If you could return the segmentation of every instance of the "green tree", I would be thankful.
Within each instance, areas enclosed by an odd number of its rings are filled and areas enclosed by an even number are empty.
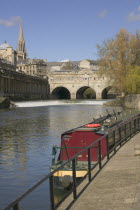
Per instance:
[[[133,73],[136,74],[140,73],[140,72],[136,67],[140,65],[140,35],[137,31],[135,35],[128,33],[125,29],[121,29],[114,39],[104,41],[102,45],[97,45],[98,53],[100,60],[99,64],[100,68],[99,70],[100,74],[104,74],[108,76],[113,82],[114,80],[113,86],[121,92],[124,92],[125,94],[130,93],[129,82],[130,84],[129,79],[131,80],[130,76],[127,75],[131,73],[133,68]],[[135,82],[135,80],[132,81]]]
[[[128,73],[126,77],[126,93],[127,93],[130,94],[128,93],[136,94],[140,94],[140,66],[131,66],[128,71]]]

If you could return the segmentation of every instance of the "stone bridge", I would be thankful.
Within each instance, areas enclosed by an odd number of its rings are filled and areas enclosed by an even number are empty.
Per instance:
[[[103,99],[107,98],[107,94],[108,92],[112,87],[112,82],[107,78],[103,76],[101,77],[99,76],[98,71],[85,69],[81,69],[83,70],[70,70],[56,71],[50,72],[49,76],[50,92],[50,98],[53,99],[82,99],[84,91],[88,88],[91,88],[93,91],[95,100],[96,99]]]

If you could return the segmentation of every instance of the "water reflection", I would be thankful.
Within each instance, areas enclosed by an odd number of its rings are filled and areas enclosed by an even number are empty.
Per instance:
[[[106,113],[104,106],[92,105],[76,105],[71,105],[32,107],[28,107],[0,110],[0,178],[0,208],[2,208],[15,199],[33,185],[45,175],[49,172],[49,168],[51,163],[51,149],[54,144],[60,145],[60,139],[61,133],[74,127],[76,127],[91,121],[93,117],[95,118]],[[44,193],[48,195],[48,189],[45,185],[42,189],[38,197],[43,197]],[[56,192],[57,197],[56,195],[55,199],[59,199],[59,194],[62,194]],[[49,198],[48,201],[44,200],[45,204],[47,201],[49,206]],[[36,209],[38,209],[37,205],[35,203]],[[111,106],[108,110],[112,110]],[[116,110],[120,110],[120,108],[116,108]]]

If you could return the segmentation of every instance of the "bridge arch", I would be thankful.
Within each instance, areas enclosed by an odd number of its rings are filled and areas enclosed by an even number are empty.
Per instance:
[[[76,99],[96,99],[96,92],[93,90],[95,89],[93,89],[88,86],[84,86],[80,88],[79,88],[76,93]]]
[[[66,88],[62,86],[58,87],[57,87],[54,89],[53,90],[51,93],[51,99],[71,99],[71,95],[69,90]]]
[[[116,98],[117,95],[119,95],[118,91],[113,87],[111,86],[109,86],[105,88],[102,90],[102,99],[115,98]]]

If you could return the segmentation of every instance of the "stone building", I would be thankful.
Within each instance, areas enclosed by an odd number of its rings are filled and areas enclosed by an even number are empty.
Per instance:
[[[17,54],[17,67],[19,70],[19,71],[24,73],[28,75],[42,77],[40,78],[45,78],[47,74],[47,64],[46,59],[29,59],[26,50],[25,45],[25,41],[24,39],[22,26],[20,23],[20,28],[18,41]]]
[[[28,57],[25,46],[25,42],[23,34],[22,24],[20,23],[19,38],[18,38],[17,53],[17,61],[19,62],[24,60],[28,58]]]
[[[43,78],[45,78],[47,75],[47,64],[46,59],[29,59],[26,50],[24,37],[23,32],[22,24],[20,23],[19,35],[18,40],[17,47],[17,51],[12,48],[12,46],[7,43],[6,42],[0,45],[0,57],[2,65],[5,66],[4,68],[8,67],[7,68],[8,70],[13,69],[11,70],[16,70],[22,73],[33,76],[37,76]],[[12,64],[16,67],[12,68],[9,68],[6,63],[8,63],[7,62]],[[16,68],[17,66],[17,70]]]
[[[61,61],[63,62],[47,62],[47,73],[49,73],[51,71],[55,71],[70,70],[77,69],[78,68],[79,70],[79,61],[69,61],[65,62]]]
[[[16,66],[17,62],[16,55],[17,57],[17,53],[12,47],[12,46],[5,41],[5,43],[1,44],[0,47],[0,58],[7,61],[7,62],[11,62],[10,63]]]
[[[8,70],[1,67],[0,70],[0,95],[4,97],[8,97],[12,100],[22,100],[41,99],[48,99],[50,94],[50,90],[49,86],[48,79],[43,79],[38,77],[26,75],[27,74],[22,74],[19,72]]]
[[[51,71],[61,71],[70,70],[72,71],[76,69],[85,69],[89,70],[88,69],[92,70],[97,71],[99,67],[98,66],[98,62],[96,61],[91,60],[87,59],[85,59],[81,61],[76,61],[60,62],[49,62],[47,63],[48,67],[47,65],[48,72]]]
[[[47,62],[47,68],[48,72],[51,71],[59,71],[61,68],[62,62]]]
[[[28,59],[18,62],[17,66],[19,70],[19,71],[23,72],[28,75],[41,77],[42,78],[46,78],[44,77],[48,74],[46,73],[47,71],[47,64],[46,59]]]
[[[16,71],[16,66],[14,65],[10,62],[5,59],[0,58],[0,70],[6,70],[4,69],[12,71]]]
[[[18,61],[22,61],[26,59],[27,59],[27,55],[25,46],[25,42],[23,34],[22,24],[20,24],[19,36],[18,41],[17,47],[17,51],[13,49],[11,45],[6,42],[6,41],[0,45],[0,58],[3,59],[4,59],[12,64],[16,66],[17,65],[17,61],[20,62]]]
[[[82,60],[79,64],[79,68],[84,69],[91,69],[98,70],[98,66],[97,63],[98,65],[97,61],[86,59]]]

